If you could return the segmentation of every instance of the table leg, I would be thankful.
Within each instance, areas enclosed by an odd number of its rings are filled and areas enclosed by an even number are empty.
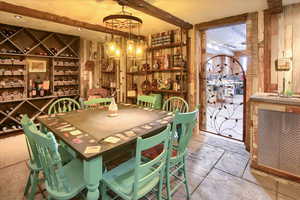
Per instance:
[[[84,179],[86,183],[88,191],[87,196],[87,200],[98,200],[99,196],[99,189],[98,189],[100,181],[102,178],[102,156],[98,156],[90,160],[84,160]]]

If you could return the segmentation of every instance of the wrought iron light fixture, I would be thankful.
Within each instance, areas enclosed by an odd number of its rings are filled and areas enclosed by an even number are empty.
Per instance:
[[[124,6],[123,4],[122,6],[122,11],[116,14],[110,15],[107,16],[103,18],[103,22],[106,26],[107,27],[116,30],[124,31],[129,33],[129,37],[127,41],[127,55],[129,56],[138,55],[142,53],[142,49],[139,44],[136,48],[136,43],[141,44],[141,41],[134,41],[131,34],[135,34],[140,35],[140,30],[141,26],[143,23],[142,19],[132,15],[132,13],[125,11]],[[110,54],[114,52],[115,56],[121,55],[120,54],[120,48],[116,46],[116,42],[114,41],[114,37],[115,36],[111,35],[111,39],[108,43],[108,47],[110,52]]]

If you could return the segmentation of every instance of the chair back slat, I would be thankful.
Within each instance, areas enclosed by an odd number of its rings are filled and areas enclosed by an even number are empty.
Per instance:
[[[196,124],[197,120],[198,112],[199,112],[198,107],[195,111],[186,113],[179,113],[179,111],[176,112],[175,115],[172,126],[172,138],[175,138],[177,133],[178,135],[178,143],[177,156],[179,156],[186,153],[187,146],[192,136],[193,130]],[[172,152],[171,148],[170,147],[170,156]]]
[[[189,108],[188,104],[183,98],[179,97],[172,97],[168,99],[164,102],[163,109],[163,110],[171,112],[175,112],[177,110],[181,113],[183,113],[188,112]]]
[[[31,164],[35,164],[38,168],[41,168],[41,164],[39,159],[38,154],[37,148],[35,143],[34,140],[30,134],[29,129],[30,126],[36,130],[37,130],[37,128],[34,124],[29,118],[26,114],[22,116],[21,123],[23,130],[25,134],[27,147],[29,155],[30,161]]]
[[[91,99],[83,102],[83,103],[85,106],[85,107],[89,108],[93,108],[102,106],[106,106],[110,104],[113,100],[113,98],[93,98],[95,99]]]
[[[46,134],[44,134],[30,126],[29,131],[32,137],[33,138],[37,148],[38,154],[48,187],[53,191],[60,192],[69,192],[71,188],[69,183],[66,177],[63,169],[60,155],[58,151],[58,145],[53,134],[50,131]]]
[[[143,95],[139,95],[137,99],[137,105],[141,106],[142,107],[154,108],[156,97],[154,96]]]
[[[49,106],[48,114],[55,114],[65,112],[69,112],[74,110],[81,109],[80,105],[76,100],[69,98],[61,98],[52,103],[50,107]]]
[[[136,197],[138,190],[141,186],[146,187],[145,185],[151,181],[157,179],[158,182],[159,178],[159,175],[165,170],[165,166],[168,150],[169,141],[171,134],[170,129],[171,129],[169,124],[168,126],[165,130],[158,134],[154,136],[149,138],[143,139],[139,137],[137,140],[136,150],[135,171],[135,180],[133,186],[133,196],[135,196]],[[144,150],[148,149],[162,143],[164,147],[162,152],[154,159],[147,162],[146,163],[142,162],[142,157],[141,155]]]

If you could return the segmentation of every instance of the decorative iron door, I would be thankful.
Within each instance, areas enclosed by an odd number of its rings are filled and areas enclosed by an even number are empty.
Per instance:
[[[206,131],[243,141],[244,119],[244,104],[245,90],[244,92],[245,84],[245,73],[242,66],[238,60],[233,57],[225,55],[218,55],[210,58],[205,62],[206,72]]]

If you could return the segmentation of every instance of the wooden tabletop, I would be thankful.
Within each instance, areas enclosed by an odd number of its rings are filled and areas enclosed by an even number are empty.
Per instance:
[[[94,157],[109,151],[122,145],[135,141],[136,138],[155,134],[161,131],[172,121],[173,117],[172,113],[169,113],[164,111],[145,108],[139,108],[135,105],[125,104],[119,104],[118,116],[110,117],[107,107],[97,109],[81,110],[53,115],[45,115],[37,118],[40,123],[53,133],[57,138],[62,140],[78,153],[82,158],[88,160]]]

